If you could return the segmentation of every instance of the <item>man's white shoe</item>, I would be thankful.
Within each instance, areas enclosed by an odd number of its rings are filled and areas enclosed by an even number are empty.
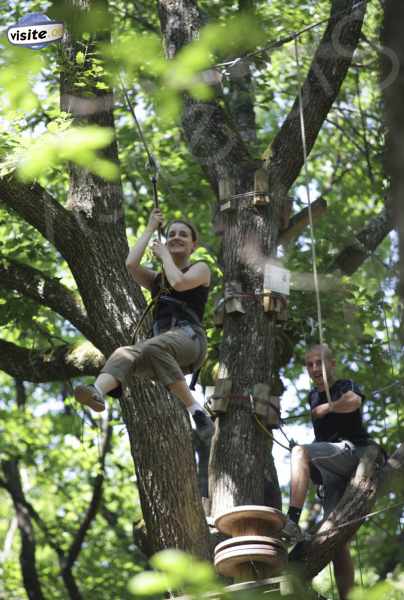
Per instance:
[[[294,522],[289,518],[281,532],[281,537],[289,544],[295,544],[304,541],[306,538],[299,526],[299,525]]]

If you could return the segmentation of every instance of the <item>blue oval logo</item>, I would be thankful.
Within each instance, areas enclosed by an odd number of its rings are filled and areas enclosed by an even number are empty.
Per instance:
[[[47,15],[39,13],[30,13],[22,17],[15,25],[8,27],[7,34],[8,39],[11,44],[26,47],[33,49],[41,49],[63,38],[64,30],[64,22],[51,21]]]

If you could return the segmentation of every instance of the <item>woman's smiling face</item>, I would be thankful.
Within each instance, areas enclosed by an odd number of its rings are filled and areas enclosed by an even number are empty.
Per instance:
[[[173,222],[170,226],[167,235],[166,244],[170,253],[175,255],[182,254],[188,256],[190,256],[195,248],[196,244],[193,239],[193,235],[191,230],[185,223],[179,222]]]

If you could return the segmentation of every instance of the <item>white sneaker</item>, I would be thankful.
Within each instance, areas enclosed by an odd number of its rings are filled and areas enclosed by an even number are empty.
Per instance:
[[[281,537],[285,539],[288,544],[295,544],[303,541],[306,539],[298,524],[297,524],[288,517],[288,519],[284,527],[281,532]]]

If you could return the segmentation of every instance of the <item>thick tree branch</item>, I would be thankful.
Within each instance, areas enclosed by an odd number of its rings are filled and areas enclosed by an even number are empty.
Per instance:
[[[55,381],[61,381],[75,377],[90,375],[96,375],[105,361],[104,356],[93,346],[87,342],[76,346],[66,345],[44,351],[38,351],[20,347],[4,340],[0,340],[0,368],[11,376],[20,379],[37,383]]]
[[[331,270],[340,269],[344,274],[351,275],[356,271],[393,229],[393,222],[391,212],[387,207],[380,214],[372,218],[368,223],[352,240],[353,241],[340,251],[330,269]]]
[[[67,259],[70,255],[71,242],[77,231],[77,225],[72,215],[49,194],[46,190],[36,183],[30,185],[21,183],[14,177],[0,178],[0,201],[7,209],[16,213],[24,220],[36,229]]]
[[[282,230],[277,243],[284,245],[297,238],[304,229],[309,223],[309,212],[307,207],[291,217],[288,226],[285,230]],[[311,208],[313,220],[320,218],[326,212],[327,204],[323,198],[319,198],[313,203]]]
[[[0,255],[0,286],[10,290],[15,290],[39,303],[52,309],[75,326],[84,336],[91,340],[94,336],[93,329],[84,310],[73,292],[60,283],[58,279],[49,276],[43,273],[39,270],[33,267]]]
[[[354,4],[355,0],[333,0],[331,10],[330,20],[313,60],[302,90],[307,147],[308,154],[313,147],[323,123],[332,105],[338,94],[352,61],[352,57],[359,40],[363,20],[366,8],[366,4],[359,5],[352,13],[349,12]],[[289,189],[298,176],[303,164],[303,152],[299,116],[299,102],[296,98],[292,109],[269,148],[264,154],[271,184],[276,189],[286,194]]]

